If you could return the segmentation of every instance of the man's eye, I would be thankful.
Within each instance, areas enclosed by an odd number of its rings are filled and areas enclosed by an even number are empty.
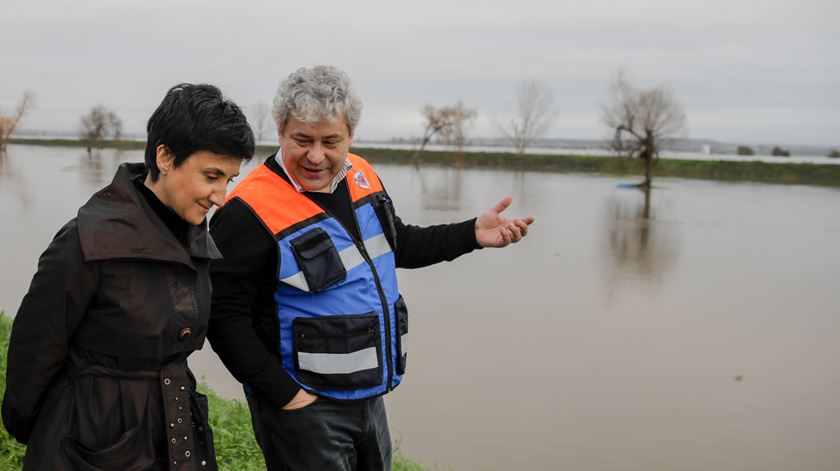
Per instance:
[[[294,140],[298,146],[306,146],[310,145],[312,141],[311,140],[296,138]]]
[[[206,179],[210,182],[216,182],[219,178],[218,176],[212,175],[206,175]]]

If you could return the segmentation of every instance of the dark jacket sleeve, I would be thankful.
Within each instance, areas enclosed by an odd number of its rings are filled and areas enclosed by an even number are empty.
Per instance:
[[[458,223],[436,225],[423,227],[406,224],[396,214],[393,204],[389,205],[393,215],[397,244],[395,255],[395,260],[397,268],[419,268],[435,264],[444,261],[451,261],[460,256],[481,248],[475,237],[475,226],[476,218]]]
[[[2,416],[5,427],[19,442],[26,443],[33,428],[42,402],[50,384],[64,365],[69,352],[69,340],[77,328],[96,293],[98,285],[98,276],[95,264],[84,263],[76,222],[73,220],[62,228],[40,258],[37,270],[15,318],[10,338],[6,379],[6,389],[2,404]]]
[[[247,206],[238,199],[233,199],[217,212],[212,219],[210,231],[224,258],[211,264],[211,279],[213,287],[211,314],[207,339],[226,367],[239,382],[248,384],[254,394],[280,408],[287,404],[300,388],[281,366],[278,355],[271,352],[265,342],[254,329],[254,324],[275,325],[273,295],[276,282],[277,250],[273,238]]]
[[[445,224],[423,227],[404,224],[399,217],[395,217],[395,224],[397,236],[396,267],[401,268],[419,268],[445,261],[451,261],[460,256],[481,248],[475,240],[475,219],[468,220],[460,223]]]

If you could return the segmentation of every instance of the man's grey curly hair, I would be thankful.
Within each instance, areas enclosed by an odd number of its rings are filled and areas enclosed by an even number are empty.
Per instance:
[[[274,98],[272,113],[278,129],[282,130],[289,118],[293,117],[307,124],[312,124],[325,120],[334,122],[343,114],[351,136],[355,130],[361,117],[362,103],[353,89],[348,75],[337,67],[326,65],[319,65],[311,68],[300,68],[281,83]]]

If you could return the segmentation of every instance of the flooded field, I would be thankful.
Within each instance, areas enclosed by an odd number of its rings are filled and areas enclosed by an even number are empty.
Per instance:
[[[486,249],[427,269],[400,271],[400,284],[410,310],[410,352],[406,380],[387,400],[393,437],[404,454],[433,468],[459,470],[836,470],[840,464],[840,372],[835,363],[840,353],[840,189],[657,178],[647,210],[643,193],[617,187],[633,177],[378,165],[378,170],[404,221],[421,225],[466,220],[509,194],[515,199],[509,213],[537,217],[528,239],[505,250]],[[28,286],[39,256],[57,230],[93,192],[109,182],[119,162],[142,160],[142,151],[106,151],[89,158],[83,149],[14,146],[0,160],[0,251],[0,308],[13,315]],[[240,388],[207,347],[190,359],[195,371],[224,396],[241,397]]]

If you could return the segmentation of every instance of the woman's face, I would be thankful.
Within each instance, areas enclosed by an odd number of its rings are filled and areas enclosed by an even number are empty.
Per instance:
[[[195,225],[202,222],[213,205],[220,207],[224,204],[227,186],[239,173],[241,159],[234,156],[218,154],[206,150],[195,152],[185,159],[178,168],[174,167],[174,157],[161,145],[158,150],[157,164],[161,172],[157,181],[151,188],[162,202],[184,220]]]

